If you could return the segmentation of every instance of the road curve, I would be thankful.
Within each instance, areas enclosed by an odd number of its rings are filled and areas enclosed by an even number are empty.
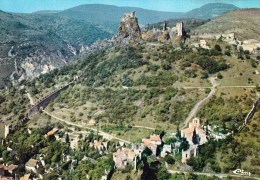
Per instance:
[[[209,80],[212,85],[210,93],[203,99],[198,102],[193,108],[190,112],[188,116],[185,120],[183,126],[183,127],[180,128],[183,129],[184,129],[192,119],[193,118],[195,117],[198,111],[206,102],[207,101],[216,93],[216,88],[219,84],[216,82],[216,78],[214,77],[210,77]]]
[[[71,122],[65,120],[55,116],[44,110],[42,110],[42,112],[50,116],[55,119],[63,122],[69,125],[85,129],[91,130],[95,132],[99,131],[98,132],[98,134],[107,138],[115,139],[123,142],[127,144],[131,144],[131,142],[114,136],[110,134],[103,131],[98,130],[94,128],[87,127],[82,125]]]
[[[225,177],[230,177],[228,176],[232,177],[243,178],[253,179],[260,180],[260,178],[256,177],[248,176],[239,175],[231,174],[225,174],[219,173],[221,174],[211,173],[196,172],[192,172],[193,174],[200,175],[211,176],[215,176],[221,178],[221,179]],[[169,170],[167,171],[171,174],[176,174],[187,173],[189,172],[181,171],[173,170]]]

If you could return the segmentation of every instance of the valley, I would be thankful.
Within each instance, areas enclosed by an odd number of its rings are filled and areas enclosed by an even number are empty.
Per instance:
[[[239,9],[234,5],[216,3],[205,5],[200,8],[184,13],[171,13],[140,9],[102,5],[84,5],[62,11],[42,11],[30,14],[17,14],[0,12],[0,17],[3,23],[0,38],[2,40],[0,56],[4,66],[0,66],[0,76],[5,83],[0,93],[0,161],[4,174],[0,174],[0,179],[4,176],[38,179],[154,179],[162,180],[171,179],[259,179],[259,148],[260,92],[259,37],[258,30],[260,9]],[[95,11],[100,8],[110,15],[106,17]],[[236,174],[238,168],[245,170],[245,174]],[[87,17],[92,14],[96,14],[95,18]],[[15,168],[12,172],[5,169]],[[12,62],[10,66],[5,62]],[[7,76],[13,77],[11,81]],[[13,31],[8,31],[11,26]]]

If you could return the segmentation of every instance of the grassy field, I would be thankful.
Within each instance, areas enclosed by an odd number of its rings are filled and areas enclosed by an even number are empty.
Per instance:
[[[199,27],[196,31],[196,32],[203,33],[227,33],[236,32],[236,34],[239,38],[240,40],[251,39],[254,37],[254,39],[260,40],[260,35],[258,30],[260,21],[260,10],[258,9],[242,9],[240,10],[232,11],[222,16],[218,17],[203,25]]]
[[[250,61],[252,60],[238,60],[237,58],[231,57],[232,58],[227,58],[228,61],[232,67],[232,68],[222,72],[220,73],[223,75],[223,79],[220,79],[219,82],[220,82],[222,86],[254,86],[258,84],[260,84],[260,74],[259,74],[255,72],[260,72],[260,67],[258,64],[257,68],[253,68]]]

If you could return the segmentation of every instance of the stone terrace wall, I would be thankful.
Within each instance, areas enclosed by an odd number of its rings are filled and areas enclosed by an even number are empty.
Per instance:
[[[244,121],[244,123],[238,128],[238,132],[241,132],[244,127],[248,124],[253,117],[257,109],[257,106],[260,102],[260,98],[255,101],[251,110],[248,114]]]
[[[28,113],[28,117],[30,117],[36,114],[40,111],[41,108],[44,108],[52,101],[63,91],[67,89],[70,85],[74,84],[74,82],[71,82],[66,85],[55,91],[44,97],[44,98],[37,102],[36,103],[29,111]]]

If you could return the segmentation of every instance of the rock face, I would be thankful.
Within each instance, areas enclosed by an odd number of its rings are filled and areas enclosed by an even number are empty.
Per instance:
[[[128,13],[124,14],[124,15],[120,23],[118,37],[122,38],[137,39],[141,39],[141,32],[135,12],[130,12],[132,13]]]

